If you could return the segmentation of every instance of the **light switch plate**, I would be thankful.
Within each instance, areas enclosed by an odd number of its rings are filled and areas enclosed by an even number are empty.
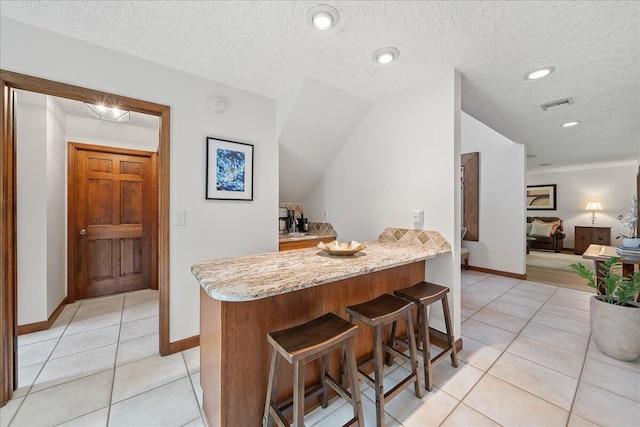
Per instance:
[[[415,209],[413,212],[413,222],[416,223],[424,223],[424,210],[422,209]]]
[[[174,225],[177,226],[185,226],[186,224],[186,211],[184,210],[175,210],[174,213]]]

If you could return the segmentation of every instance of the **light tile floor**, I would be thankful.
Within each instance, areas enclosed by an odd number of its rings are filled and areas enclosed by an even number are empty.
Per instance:
[[[386,420],[388,426],[586,426],[636,426],[640,417],[640,362],[621,362],[603,355],[589,338],[588,293],[465,270],[462,274],[462,335],[465,349],[459,354],[460,366],[455,370],[446,360],[433,369],[435,389],[418,400],[408,388],[386,406]],[[139,291],[120,295],[79,302],[67,306],[51,329],[20,337],[20,387],[11,402],[0,410],[0,427],[11,426],[204,426],[200,408],[202,393],[199,384],[199,349],[192,349],[163,358],[158,357],[158,320],[157,291]],[[335,399],[328,408],[315,410],[305,418],[306,426],[331,427],[341,425],[351,417],[351,407],[341,399]],[[362,384],[365,424],[374,427],[375,408],[372,389]],[[390,387],[406,374],[406,366],[395,365],[385,370],[385,384]]]

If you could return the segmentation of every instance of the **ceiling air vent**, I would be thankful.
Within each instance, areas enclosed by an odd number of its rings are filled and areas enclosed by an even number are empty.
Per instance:
[[[541,108],[545,111],[546,111],[551,108],[573,105],[574,103],[573,99],[571,97],[549,102],[541,105]]]

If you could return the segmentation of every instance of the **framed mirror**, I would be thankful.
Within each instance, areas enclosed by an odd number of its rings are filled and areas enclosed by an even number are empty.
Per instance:
[[[479,152],[467,153],[461,155],[461,171],[462,215],[462,226],[468,229],[462,240],[471,241],[479,241]]]

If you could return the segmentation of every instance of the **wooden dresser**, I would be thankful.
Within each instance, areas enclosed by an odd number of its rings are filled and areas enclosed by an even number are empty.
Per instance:
[[[610,227],[599,227],[579,226],[575,226],[574,249],[575,254],[582,255],[591,244],[596,244],[608,246],[610,245],[610,239],[611,231]]]

